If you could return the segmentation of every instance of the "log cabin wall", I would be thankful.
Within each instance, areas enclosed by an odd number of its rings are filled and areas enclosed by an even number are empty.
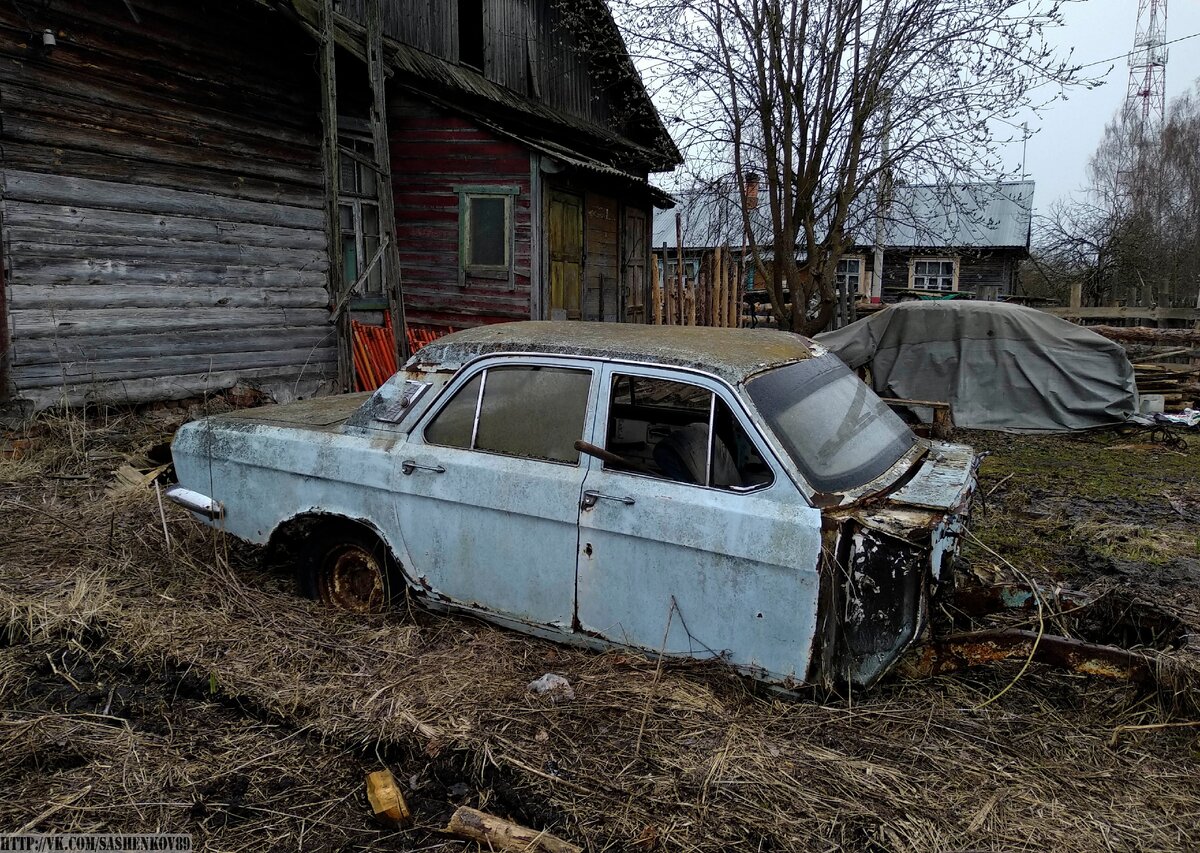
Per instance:
[[[529,150],[509,139],[502,139],[467,120],[410,96],[397,96],[389,102],[394,199],[401,272],[408,323],[458,327],[531,318],[531,251],[534,243],[531,225],[531,159]],[[470,274],[459,275],[460,189],[466,187],[513,189],[512,277],[477,277]]]
[[[592,125],[620,133],[642,145],[660,145],[664,134],[639,83],[628,75],[632,68],[612,67],[611,55],[622,42],[603,0],[383,0],[383,35],[447,62],[476,66],[486,79],[519,96],[530,99]],[[461,46],[463,14],[482,17],[483,62],[465,56]],[[361,24],[365,22],[368,0],[338,0],[339,13]],[[587,43],[598,39],[597,50],[608,58],[604,63],[590,62]]]
[[[11,339],[9,393],[34,406],[181,398],[246,382],[280,398],[315,392],[336,377],[335,341],[328,322],[327,253],[321,172],[319,106],[313,42],[288,21],[253,2],[232,0],[51,0],[0,4],[0,193]],[[58,44],[45,50],[40,33],[49,28]]]
[[[889,249],[885,251],[882,282],[885,301],[894,301],[897,291],[909,288],[909,263],[914,258],[959,258],[958,289],[988,297],[1012,294],[1015,280],[1015,274],[1020,258],[1028,256],[1023,248],[1000,248],[988,251],[936,247],[918,250]],[[870,246],[859,250],[864,253],[868,272],[873,261]]]

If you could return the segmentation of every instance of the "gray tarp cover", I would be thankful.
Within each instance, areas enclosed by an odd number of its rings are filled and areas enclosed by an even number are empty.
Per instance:
[[[1122,347],[1091,331],[1036,309],[994,302],[944,301],[913,301],[896,305],[838,330],[818,335],[816,340],[843,359],[853,369],[870,366],[873,388],[880,396],[950,402],[954,422],[959,427],[1016,431],[1051,431],[1078,430],[1123,422],[1137,410],[1134,371]],[[927,420],[930,412],[917,410]]]

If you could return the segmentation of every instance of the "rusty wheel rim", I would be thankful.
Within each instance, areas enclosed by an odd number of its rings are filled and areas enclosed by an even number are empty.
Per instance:
[[[356,545],[342,545],[334,548],[326,556],[320,578],[320,591],[322,600],[341,610],[364,613],[381,611],[386,601],[386,587],[382,561],[366,549]]]

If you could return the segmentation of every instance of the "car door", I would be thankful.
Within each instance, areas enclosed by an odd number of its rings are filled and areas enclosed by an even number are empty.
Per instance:
[[[617,643],[674,655],[723,657],[734,665],[778,681],[803,681],[807,673],[817,623],[820,516],[783,472],[737,398],[724,385],[709,377],[653,368],[609,366],[603,374],[580,515],[580,552],[577,581],[577,617],[581,628]]]
[[[481,362],[465,371],[451,383],[399,449],[397,484],[397,514],[409,561],[408,574],[434,598],[527,624],[568,632],[572,624],[579,502],[585,468],[575,447],[588,422],[594,371],[586,362],[506,358]]]

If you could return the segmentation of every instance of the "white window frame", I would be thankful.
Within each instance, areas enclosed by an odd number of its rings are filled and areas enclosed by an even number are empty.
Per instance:
[[[467,185],[453,187],[459,198],[459,262],[458,266],[459,286],[465,286],[468,278],[507,279],[510,290],[515,288],[514,270],[515,246],[515,233],[514,200],[521,190],[518,186]],[[500,265],[470,264],[471,236],[470,222],[471,202],[476,199],[502,199],[504,203],[504,242],[505,262]]]
[[[847,293],[851,295],[870,295],[863,289],[866,278],[865,255],[859,254],[847,254],[840,257],[837,266],[840,267],[843,262],[850,261],[858,261],[857,283],[852,288],[848,288]],[[843,275],[842,271],[835,267],[835,277]]]
[[[940,292],[949,293],[959,291],[960,258],[956,256],[918,256],[910,259],[908,266],[908,286],[910,290],[926,290],[930,292]],[[935,263],[939,264],[952,263],[952,269],[949,288],[924,286],[918,288],[916,281],[918,277],[923,279],[936,278],[940,281],[946,277],[941,272],[936,276],[931,276],[924,274],[918,275],[916,270],[919,263]]]

